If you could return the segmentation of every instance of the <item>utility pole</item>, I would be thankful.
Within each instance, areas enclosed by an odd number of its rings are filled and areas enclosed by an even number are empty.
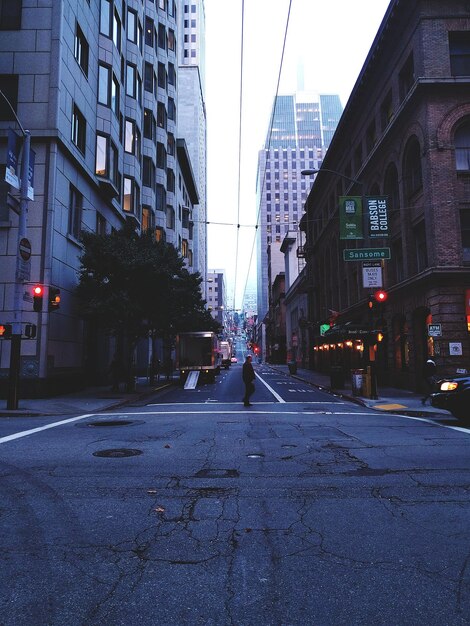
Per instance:
[[[7,402],[7,409],[13,410],[18,408],[18,394],[20,371],[21,343],[22,331],[22,292],[25,279],[22,269],[23,260],[21,254],[22,241],[26,239],[27,229],[28,195],[30,156],[30,132],[24,129],[16,113],[8,99],[1,90],[0,94],[8,104],[20,128],[24,138],[22,150],[21,169],[20,206],[18,227],[17,250],[13,312],[12,335],[11,339],[10,360],[9,383]]]

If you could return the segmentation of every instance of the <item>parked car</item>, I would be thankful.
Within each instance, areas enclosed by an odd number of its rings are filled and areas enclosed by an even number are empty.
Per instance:
[[[431,395],[431,402],[432,406],[446,410],[459,419],[463,420],[470,421],[470,374],[458,375],[452,377],[447,377],[438,381],[435,386],[435,389]]]

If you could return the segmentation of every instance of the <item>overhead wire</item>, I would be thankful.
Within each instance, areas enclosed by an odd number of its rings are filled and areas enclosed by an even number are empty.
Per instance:
[[[236,247],[235,258],[235,272],[234,277],[233,300],[232,308],[236,309],[236,292],[238,268],[239,236],[240,232],[240,216],[241,194],[241,165],[242,143],[242,127],[243,105],[243,80],[244,58],[244,0],[242,0],[241,15],[241,32],[240,55],[240,83],[239,106],[239,126],[238,149],[238,176],[237,221]]]
[[[278,97],[285,52],[287,36],[289,25],[292,4],[292,0],[289,0],[289,4],[284,35],[282,51],[278,75],[275,97],[274,104],[272,110],[269,128],[267,150],[270,149],[274,120],[274,116]],[[265,185],[266,169],[263,174],[260,198],[258,209],[255,229],[246,278],[244,289],[242,295],[242,305],[245,297],[252,264],[257,234],[257,230],[259,226],[261,211],[261,200]],[[238,248],[238,236],[237,238],[237,250]],[[239,232],[239,229],[237,229],[237,236]]]

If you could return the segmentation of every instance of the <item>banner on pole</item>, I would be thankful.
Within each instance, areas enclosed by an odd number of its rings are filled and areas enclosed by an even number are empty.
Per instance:
[[[344,240],[359,239],[363,239],[363,226],[362,197],[358,196],[340,196],[339,201],[340,227],[340,239]]]

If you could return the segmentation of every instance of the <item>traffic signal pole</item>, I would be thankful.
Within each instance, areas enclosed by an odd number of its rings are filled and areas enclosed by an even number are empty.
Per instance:
[[[20,269],[21,264],[20,245],[21,240],[26,237],[27,229],[28,195],[29,173],[30,149],[30,132],[23,129],[20,124],[24,137],[22,153],[21,174],[21,189],[20,208],[18,228],[18,238],[14,296],[13,315],[10,360],[9,385],[7,401],[7,409],[13,410],[18,408],[18,397],[20,372],[21,352],[22,320],[22,295],[24,283]]]

